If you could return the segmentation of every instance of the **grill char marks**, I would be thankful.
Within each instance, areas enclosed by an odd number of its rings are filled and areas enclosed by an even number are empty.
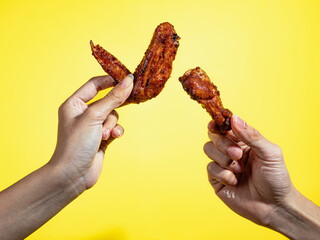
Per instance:
[[[130,74],[130,71],[115,57],[110,53],[98,45],[94,45],[92,41],[90,41],[91,48],[92,52],[93,55],[102,67],[104,71],[108,73],[116,82],[117,83],[120,81],[129,74]]]
[[[170,76],[172,71],[172,64],[175,58],[179,44],[178,41],[180,38],[175,31],[173,25],[167,22],[161,24],[156,28],[148,48],[145,53],[145,55],[133,74],[134,76],[134,86],[131,94],[125,103],[138,103],[146,101],[157,96],[161,92]],[[120,61],[107,51],[98,45],[94,45],[91,40],[91,45],[92,53],[102,67],[110,76],[114,78],[117,83],[130,73],[130,72]]]
[[[146,101],[152,98],[157,96],[162,90],[170,76],[172,71],[172,64],[175,58],[179,44],[178,40],[181,39],[180,38],[175,31],[173,26],[167,22],[159,25],[156,29],[154,33],[148,48],[142,60],[138,66],[135,71],[134,76],[136,83],[133,90],[133,94],[131,95],[127,101],[137,103]]]

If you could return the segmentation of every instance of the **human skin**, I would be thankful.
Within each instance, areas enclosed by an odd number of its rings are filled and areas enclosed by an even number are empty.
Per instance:
[[[231,124],[232,130],[227,132],[226,135],[220,135],[216,129],[213,121],[208,124],[210,142],[204,144],[204,151],[207,155],[213,161],[208,164],[207,168],[209,181],[214,189],[216,194],[228,207],[238,214],[258,224],[272,229],[292,239],[320,239],[320,208],[301,194],[294,186],[291,181],[289,174],[286,168],[282,152],[280,147],[263,137],[260,133],[237,116],[233,115],[231,119]]]
[[[133,76],[127,76],[103,98],[91,104],[85,104],[92,99],[101,90],[113,86],[114,80],[109,76],[94,77],[90,80],[63,103],[59,109],[58,139],[55,151],[49,162],[42,167],[35,171],[0,193],[0,240],[10,240],[23,239],[40,227],[55,215],[62,209],[86,190],[92,187],[97,181],[101,173],[104,156],[107,147],[114,139],[120,137],[123,133],[123,128],[117,124],[118,116],[114,109],[122,104],[129,96],[132,90],[133,84]]]

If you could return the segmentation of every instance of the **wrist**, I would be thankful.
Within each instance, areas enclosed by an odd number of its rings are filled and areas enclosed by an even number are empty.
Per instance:
[[[319,208],[307,199],[292,185],[289,193],[284,203],[276,207],[272,214],[269,217],[269,222],[268,227],[286,236],[291,239],[319,239],[320,233],[320,223],[313,215],[312,211],[319,211]]]
[[[0,206],[1,218],[0,225],[1,239],[24,239],[33,232],[54,216],[84,191],[82,187],[81,181],[75,181],[72,183],[65,179],[58,166],[52,162],[49,163],[36,170],[8,188],[1,192]]]
[[[73,200],[86,190],[86,185],[83,176],[79,173],[73,170],[72,169],[71,167],[64,163],[64,161],[60,161],[56,159],[52,159],[44,166],[52,173],[54,181],[56,181],[56,184],[61,187],[60,188],[64,190],[65,194],[67,194],[70,199]]]

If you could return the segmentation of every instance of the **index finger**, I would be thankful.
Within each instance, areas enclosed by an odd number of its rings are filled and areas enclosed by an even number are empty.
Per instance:
[[[240,160],[243,154],[243,151],[239,145],[232,138],[232,131],[227,132],[225,135],[214,133],[216,131],[212,131],[212,130],[214,126],[214,122],[210,122],[208,126],[209,132],[208,130],[208,135],[210,139],[220,152],[225,155],[229,158],[233,160]]]
[[[113,86],[115,81],[112,77],[108,75],[103,75],[105,76],[97,76],[92,78],[75,92],[71,97],[71,98],[75,97],[80,99],[84,102],[88,102],[96,96],[98,92],[102,90]]]
[[[235,136],[235,135],[232,130],[224,132],[226,133],[224,134],[222,134],[219,130],[214,120],[211,120],[208,125],[208,129],[212,134],[216,134],[221,136],[225,136],[230,139],[236,143],[240,142],[239,138]]]

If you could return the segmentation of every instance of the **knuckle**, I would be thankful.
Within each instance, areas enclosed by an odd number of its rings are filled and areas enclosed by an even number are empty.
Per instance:
[[[220,161],[219,165],[222,167],[226,168],[230,168],[232,166],[233,160],[232,160],[229,158],[226,157]]]
[[[96,110],[93,106],[89,108],[88,108],[85,113],[85,115],[89,118],[95,118],[93,119],[97,118],[100,118],[101,116],[101,112]]]
[[[252,129],[252,136],[256,138],[260,137],[261,135],[259,131],[255,129]]]
[[[87,81],[89,82],[96,81],[94,80],[98,77],[96,76],[92,77]]]
[[[106,97],[107,101],[111,103],[113,105],[118,106],[122,105],[125,101],[125,100],[122,93],[118,91],[111,91]]]
[[[223,138],[219,137],[217,137],[215,141],[215,143],[216,147],[220,149],[224,149],[225,144]]]
[[[92,117],[96,114],[95,113],[94,108],[92,107],[91,107],[87,109],[85,113],[87,115],[85,116]]]
[[[58,109],[58,113],[60,117],[63,113],[64,111],[64,104],[61,104]]]
[[[251,128],[251,129],[248,136],[250,142],[251,141],[256,141],[260,139],[262,135],[261,134],[259,131],[253,128]]]
[[[69,99],[68,99],[63,103],[61,104],[58,110],[58,115],[61,116],[65,115],[67,106],[69,103]]]
[[[269,142],[263,150],[262,152],[264,157],[265,158],[269,160],[278,160],[283,158],[283,153],[281,147],[276,144]]]
[[[283,154],[282,150],[280,146],[276,144],[274,144],[273,149],[274,155],[278,157],[282,156]]]
[[[206,143],[203,148],[204,149],[204,153],[208,156],[207,157],[216,162],[220,161],[220,157],[218,153],[217,152],[216,147],[210,142],[208,143]]]
[[[120,101],[122,98],[122,93],[120,91],[116,91],[115,89],[111,91],[110,91],[107,96],[110,100],[115,101]]]

